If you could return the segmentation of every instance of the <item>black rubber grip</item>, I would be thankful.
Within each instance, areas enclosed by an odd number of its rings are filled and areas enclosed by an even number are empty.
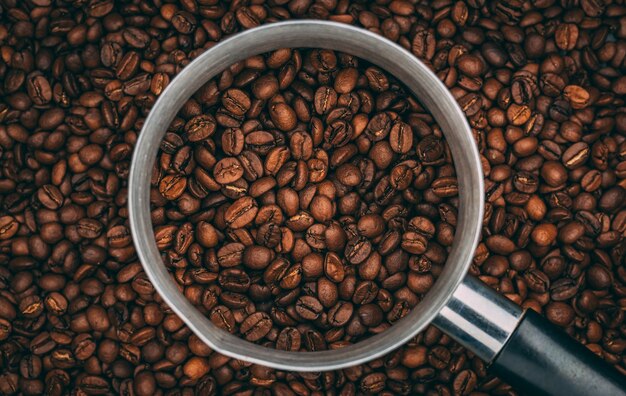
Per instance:
[[[626,395],[626,377],[575,340],[566,333],[532,310],[528,310],[507,343],[492,364],[490,370],[509,384],[528,395],[601,396],[608,395],[615,396]]]

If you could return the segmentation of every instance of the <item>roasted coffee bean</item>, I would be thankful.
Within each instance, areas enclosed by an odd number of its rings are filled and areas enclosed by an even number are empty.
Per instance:
[[[295,305],[296,311],[301,318],[308,320],[312,320],[317,319],[322,312],[323,307],[319,301],[315,298],[311,296],[304,296],[299,298]]]
[[[355,288],[352,300],[355,304],[363,305],[371,303],[377,296],[379,291],[379,287],[375,283],[371,281],[366,281],[361,283]]]
[[[64,198],[60,190],[56,186],[52,185],[46,185],[38,190],[37,195],[39,201],[42,205],[48,209],[55,210],[60,208],[63,203]]]
[[[598,203],[598,207],[603,211],[609,213],[613,213],[618,210],[622,208],[626,203],[626,189],[620,186],[616,186],[607,190],[602,195]]]
[[[471,393],[476,387],[478,379],[476,374],[472,371],[468,369],[469,370],[464,370],[458,373],[454,379],[453,383],[453,387],[455,394],[464,395]]]
[[[256,341],[266,336],[272,328],[272,321],[270,317],[265,313],[261,312],[256,312],[247,317],[242,323],[240,327],[240,330],[243,336],[249,341]]]
[[[409,125],[405,123],[401,122],[396,122],[391,128],[389,139],[392,150],[400,154],[405,154],[409,152],[413,147],[413,133]]]
[[[368,257],[372,250],[371,244],[369,240],[365,238],[353,238],[346,243],[345,254],[346,258],[350,264],[356,265],[362,263]]]
[[[332,308],[330,310],[328,313],[328,318],[329,324],[336,327],[340,327],[345,325],[351,318],[353,313],[354,308],[352,304],[348,302],[340,302]]]
[[[187,178],[180,174],[176,174],[164,176],[159,183],[159,191],[164,198],[170,200],[176,200],[184,193],[187,186]]]
[[[358,312],[359,319],[365,326],[374,327],[378,326],[382,322],[384,317],[383,312],[380,306],[376,304],[367,304],[359,307]]]
[[[262,76],[255,80],[252,87],[252,91],[254,95],[257,99],[263,100],[267,100],[273,97],[279,90],[279,83],[276,77],[270,73],[266,75]]]
[[[314,101],[314,105],[316,113],[321,115],[326,114],[336,106],[338,97],[337,92],[333,88],[325,86],[327,87],[321,87],[315,92]]]
[[[212,323],[218,327],[231,333],[235,332],[235,320],[232,313],[230,309],[224,306],[218,306],[213,308],[210,314],[210,319]]]
[[[564,327],[571,323],[574,318],[575,314],[573,308],[569,305],[565,303],[561,302],[552,302],[547,305],[546,310],[546,317],[553,323],[559,326]]]
[[[19,224],[16,219],[11,216],[2,216],[0,219],[0,240],[6,240],[10,239],[18,232],[19,228]]]
[[[222,99],[222,104],[227,111],[233,115],[241,117],[250,109],[251,103],[249,96],[241,90],[237,89],[229,89],[223,94]]]
[[[572,50],[576,45],[578,38],[579,32],[577,24],[566,23],[562,23],[557,26],[555,33],[555,42],[558,48],[562,50]]]
[[[251,282],[250,278],[243,270],[235,268],[230,268],[221,272],[219,276],[219,282],[221,286],[230,291],[241,293],[246,292],[249,287]]]
[[[243,227],[252,222],[258,212],[258,206],[255,200],[251,197],[243,196],[245,197],[240,198],[231,205],[228,208],[224,213],[224,220],[228,226],[235,229]]]
[[[301,344],[301,336],[300,332],[295,328],[291,327],[287,327],[282,330],[278,336],[276,343],[276,349],[290,351],[299,351]]]
[[[385,373],[371,373],[364,377],[361,381],[359,388],[362,392],[367,393],[378,393],[382,391],[385,387],[385,382],[387,379]]]
[[[243,253],[242,261],[245,266],[254,270],[260,270],[266,268],[269,264],[273,257],[272,251],[269,248],[261,246],[252,245],[246,247]]]
[[[198,115],[194,117],[187,122],[184,127],[185,135],[190,142],[198,142],[206,139],[212,136],[216,129],[216,123],[215,119],[212,115],[209,114],[205,115]]]
[[[297,117],[294,110],[287,104],[283,102],[279,102],[272,105],[269,110],[269,114],[271,118],[274,123],[280,130],[285,131],[289,131],[293,129],[296,125],[297,121]]]
[[[243,260],[243,255],[246,248],[243,244],[236,242],[234,243],[229,243],[222,246],[217,252],[217,260],[220,266],[227,268],[237,266],[241,264]]]
[[[216,163],[213,171],[213,175],[216,181],[222,185],[229,184],[233,183],[240,179],[244,174],[244,170],[241,164],[237,158],[233,157],[228,157],[221,160]]]

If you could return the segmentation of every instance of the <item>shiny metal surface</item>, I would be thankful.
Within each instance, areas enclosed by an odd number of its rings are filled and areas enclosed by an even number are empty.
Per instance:
[[[160,96],[146,120],[135,147],[129,181],[129,207],[131,230],[138,255],[150,280],[164,300],[205,343],[224,355],[280,369],[299,371],[316,371],[337,369],[363,363],[381,356],[397,348],[427,326],[445,306],[464,277],[472,259],[479,237],[482,222],[484,190],[479,155],[465,116],[447,89],[425,65],[401,47],[377,35],[361,29],[338,23],[319,21],[291,21],[267,25],[241,33],[211,48],[183,69]],[[442,129],[452,151],[459,183],[459,216],[455,240],[449,255],[447,264],[432,289],[412,312],[385,332],[343,349],[317,352],[289,352],[270,349],[250,343],[217,328],[182,295],[163,263],[155,242],[150,215],[150,177],[161,139],[181,106],[197,89],[231,64],[250,56],[285,47],[303,47],[326,48],[346,52],[367,60],[385,69],[405,84],[430,111]],[[449,310],[462,314],[455,305]]]
[[[486,362],[491,362],[497,355],[517,326],[524,312],[520,307],[491,289],[479,280],[468,275],[458,287],[452,297],[434,320],[433,324],[470,350]]]

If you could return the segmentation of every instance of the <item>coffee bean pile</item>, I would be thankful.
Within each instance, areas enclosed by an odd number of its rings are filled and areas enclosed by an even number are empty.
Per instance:
[[[461,0],[411,1],[285,0],[251,1],[173,0],[0,0],[0,394],[124,394],[128,395],[255,394],[471,394],[516,394],[515,390],[488,373],[485,364],[432,326],[394,353],[366,364],[333,372],[301,374],[273,370],[224,357],[200,342],[158,297],[137,260],[128,229],[127,180],[130,155],[146,115],[156,98],[180,70],[207,47],[238,31],[274,21],[298,18],[328,19],[361,26],[395,41],[426,62],[448,87],[466,113],[482,155],[487,191],[487,208],[482,239],[470,272],[514,301],[539,312],[625,374],[626,307],[626,113],[623,100],[626,93],[626,6],[620,0]],[[302,94],[294,92],[292,98],[282,95],[296,114],[303,111],[291,102],[306,104],[311,116],[326,120]],[[218,103],[229,112],[214,117],[217,124],[238,111]],[[216,85],[241,90],[225,76]],[[202,274],[186,281],[189,287],[203,279]],[[196,187],[189,177],[187,195]],[[250,106],[260,92],[251,92]],[[199,137],[208,124],[200,122]]]
[[[377,334],[407,314],[430,288],[446,260],[456,222],[458,187],[449,152],[436,123],[402,87],[379,69],[348,55],[326,50],[281,50],[242,61],[202,87],[194,98],[186,103],[164,139],[153,177],[153,221],[156,241],[185,295],[219,327],[247,339],[290,351],[336,349],[371,334]]]

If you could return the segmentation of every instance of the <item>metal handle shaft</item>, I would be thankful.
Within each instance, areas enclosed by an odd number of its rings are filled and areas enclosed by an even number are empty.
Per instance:
[[[526,394],[539,395],[556,395],[581,396],[593,393],[605,395],[626,395],[626,379],[616,370],[577,342],[564,332],[533,311],[525,311],[472,276],[467,276],[444,308],[440,312],[433,323],[443,331],[491,365],[490,370],[508,383],[515,386]]]
[[[496,357],[516,328],[523,314],[523,310],[518,306],[504,297],[498,294],[479,280],[468,275],[459,286],[447,304],[439,313],[433,322],[436,326],[484,360],[490,362]]]

